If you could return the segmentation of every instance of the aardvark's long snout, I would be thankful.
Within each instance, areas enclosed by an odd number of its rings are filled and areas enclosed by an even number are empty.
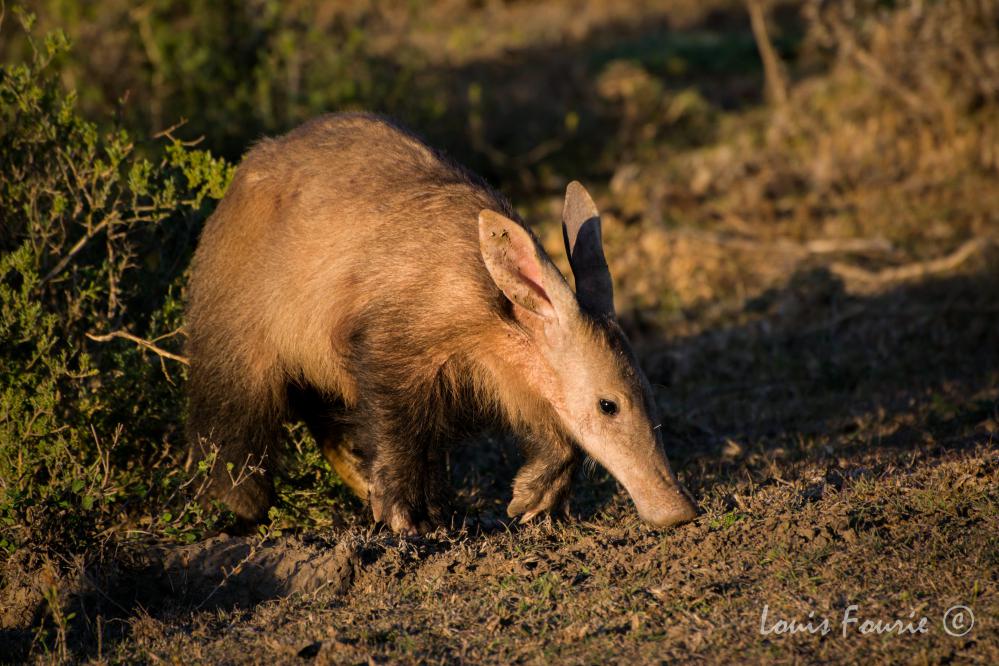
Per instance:
[[[691,521],[697,516],[698,510],[690,494],[677,479],[664,455],[658,453],[642,461],[632,460],[622,465],[608,465],[608,470],[622,483],[634,502],[640,516],[647,522],[659,527],[667,527]]]
[[[688,522],[697,517],[698,511],[687,490],[673,477],[651,492],[639,494],[631,493],[633,500],[642,519],[658,527],[667,527]]]

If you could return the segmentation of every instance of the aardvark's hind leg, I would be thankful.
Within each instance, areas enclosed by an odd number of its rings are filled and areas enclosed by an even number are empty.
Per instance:
[[[268,510],[274,501],[274,489],[271,471],[279,435],[282,406],[275,403],[268,391],[253,392],[245,385],[224,382],[225,374],[193,362],[189,383],[189,410],[187,428],[192,457],[196,461],[214,458],[205,500],[217,499],[229,508],[244,527],[248,528],[266,519]]]
[[[351,428],[346,407],[341,400],[324,396],[314,389],[305,389],[294,387],[289,390],[292,407],[298,417],[305,421],[324,456],[344,483],[348,486],[357,497],[366,502],[369,498],[369,487],[368,476],[361,451],[357,450],[353,445],[356,438],[351,436]]]
[[[352,490],[357,497],[365,501],[369,499],[370,487],[361,456],[353,447],[351,438],[345,434],[339,438],[327,438],[321,441],[321,450],[327,460],[347,486]]]

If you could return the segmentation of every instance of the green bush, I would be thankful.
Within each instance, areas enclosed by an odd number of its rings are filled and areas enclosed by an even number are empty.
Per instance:
[[[430,105],[428,100],[415,105],[411,68],[420,64],[411,53],[405,64],[372,55],[365,25],[377,17],[377,9],[366,4],[334,6],[315,0],[290,3],[273,0],[157,0],[139,3],[129,0],[104,0],[100,3],[28,0],[27,5],[37,11],[42,29],[63,29],[89,56],[57,63],[61,73],[79,92],[81,110],[90,117],[114,109],[127,127],[155,133],[183,118],[192,136],[204,136],[209,149],[236,159],[251,140],[288,129],[319,113],[345,109],[412,110]],[[9,57],[31,47],[8,37],[7,44],[0,44],[0,55]]]
[[[135,138],[121,128],[102,133],[76,110],[76,95],[61,88],[54,65],[70,48],[62,32],[51,33],[39,45],[30,36],[32,17],[17,15],[33,47],[26,63],[0,65],[0,304],[0,552],[10,552],[29,544],[38,549],[91,553],[113,535],[173,535],[190,540],[216,519],[188,500],[199,474],[184,472],[182,365],[117,336],[99,341],[91,339],[122,330],[180,354],[183,277],[198,228],[229,182],[233,167],[168,135],[142,152],[158,158],[138,157]]]

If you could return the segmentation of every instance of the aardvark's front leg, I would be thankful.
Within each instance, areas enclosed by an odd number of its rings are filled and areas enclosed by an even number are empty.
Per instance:
[[[441,440],[437,433],[428,431],[415,421],[389,409],[372,409],[356,432],[361,449],[373,452],[369,474],[369,499],[375,521],[384,523],[394,532],[406,535],[424,534],[444,522],[450,509],[450,492]]]
[[[544,513],[568,516],[570,492],[581,457],[577,448],[560,436],[531,435],[522,439],[522,449],[527,460],[516,475],[513,486],[513,498],[507,509],[509,517],[520,516],[520,521],[525,523]]]

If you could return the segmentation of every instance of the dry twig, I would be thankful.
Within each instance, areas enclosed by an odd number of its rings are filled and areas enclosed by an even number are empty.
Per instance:
[[[909,280],[956,269],[971,258],[980,254],[996,242],[990,237],[979,237],[967,241],[950,254],[939,258],[876,271],[872,271],[840,262],[834,262],[829,269],[844,278],[871,283],[885,283]]]
[[[761,0],[746,0],[753,33],[763,65],[767,92],[771,102],[782,112],[787,106],[788,100],[787,85],[784,76],[780,60],[767,31],[765,11]]]
[[[188,358],[168,351],[159,347],[152,342],[139,337],[124,330],[120,330],[101,335],[86,333],[86,336],[90,339],[97,342],[107,342],[115,338],[122,338],[133,342],[153,352],[162,358],[170,359],[188,366],[190,365]]]
[[[78,240],[65,256],[63,256],[53,269],[52,269],[39,281],[42,286],[63,271],[75,256],[83,249],[85,245],[107,227],[117,218],[114,214],[104,219],[92,228],[82,237]]]

